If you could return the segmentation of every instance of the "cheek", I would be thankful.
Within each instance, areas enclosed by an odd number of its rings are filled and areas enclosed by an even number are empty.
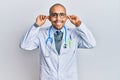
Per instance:
[[[55,20],[54,19],[50,19],[50,22],[53,24]]]
[[[55,18],[50,18],[49,20],[52,22],[56,20]]]
[[[66,22],[67,21],[66,17],[64,20],[63,18],[63,22]]]
[[[68,18],[66,16],[63,20],[66,22]]]
[[[56,21],[56,18],[51,18],[49,19],[51,23],[55,23],[53,22]],[[64,24],[67,20],[67,18],[64,18],[59,21],[62,21]]]

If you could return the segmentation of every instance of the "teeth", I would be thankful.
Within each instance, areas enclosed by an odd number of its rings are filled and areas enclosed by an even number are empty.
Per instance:
[[[60,22],[55,23],[58,25],[59,25],[62,23]]]

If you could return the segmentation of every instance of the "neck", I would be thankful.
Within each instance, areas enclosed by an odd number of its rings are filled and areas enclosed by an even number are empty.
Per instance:
[[[64,27],[64,26],[60,28],[57,28],[53,26],[54,29],[59,30],[63,29]]]

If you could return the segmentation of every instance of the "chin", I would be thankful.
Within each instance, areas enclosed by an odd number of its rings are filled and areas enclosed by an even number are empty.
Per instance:
[[[53,27],[56,28],[58,30],[62,29],[64,27],[62,26],[57,26]]]
[[[62,29],[64,27],[57,27],[58,30]]]

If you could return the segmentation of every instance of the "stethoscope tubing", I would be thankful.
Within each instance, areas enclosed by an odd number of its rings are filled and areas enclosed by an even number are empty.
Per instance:
[[[52,27],[51,25],[48,31],[48,38],[46,39],[46,43],[47,45],[48,41],[50,41],[52,45],[53,41],[53,39],[52,39],[50,34],[52,29]],[[67,30],[65,26],[64,25],[64,30],[65,34],[64,39],[64,48],[68,48],[67,47],[66,41],[68,40],[66,40],[67,38]],[[71,39],[71,36],[70,37]]]

